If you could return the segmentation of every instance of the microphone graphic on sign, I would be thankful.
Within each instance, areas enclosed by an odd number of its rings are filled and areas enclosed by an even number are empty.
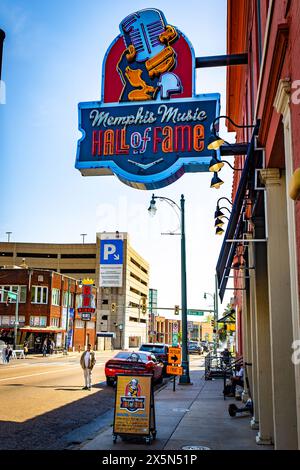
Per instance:
[[[121,57],[117,67],[120,75],[124,84],[124,88],[119,101],[140,101],[154,99],[158,90],[161,86],[162,82],[158,83],[158,79],[164,74],[171,71],[176,66],[176,54],[174,50],[170,45],[178,38],[178,34],[175,28],[167,24],[163,15],[159,10],[153,9],[146,9],[132,14],[127,17],[121,22],[120,27],[127,48]],[[168,97],[172,93],[181,91],[181,84],[178,78],[178,86],[169,90],[164,89],[162,97]],[[163,81],[164,85],[171,79]]]

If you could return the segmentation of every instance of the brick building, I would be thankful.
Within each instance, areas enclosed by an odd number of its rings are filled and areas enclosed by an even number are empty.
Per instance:
[[[227,122],[229,131],[236,131],[236,142],[249,142],[247,156],[235,156],[235,167],[244,171],[234,171],[232,196],[233,208],[224,238],[217,266],[219,292],[222,300],[225,291],[230,267],[234,267],[235,305],[237,324],[237,352],[253,365],[249,369],[251,393],[254,405],[254,416],[250,425],[258,431],[255,441],[260,445],[274,443],[275,449],[300,449],[300,364],[293,356],[293,345],[300,337],[299,292],[300,244],[300,206],[299,199],[300,135],[299,88],[300,66],[300,0],[228,0],[227,17],[227,54],[247,53],[249,64],[227,68],[227,114],[235,123]],[[255,128],[237,128],[234,123],[255,126]],[[232,264],[235,256],[244,261]]]
[[[82,321],[78,309],[81,305],[81,288],[78,280],[49,270],[14,267],[16,268],[0,269],[0,339],[13,344],[16,306],[16,302],[12,300],[8,301],[6,290],[19,292],[18,315],[19,324],[16,344],[22,345],[26,339],[29,344],[29,351],[39,353],[45,339],[53,340],[56,348],[64,348],[66,341],[66,337],[68,333],[68,348],[83,349],[88,342],[94,346],[96,341],[96,320],[95,315],[88,321]],[[93,287],[94,303],[96,302],[96,289]]]
[[[61,244],[51,243],[0,242],[0,267],[15,265],[20,266],[24,259],[29,268],[48,269],[78,280],[85,278],[93,279],[98,290],[96,309],[96,315],[97,321],[96,326],[97,338],[96,343],[99,350],[115,348],[135,348],[147,340],[148,330],[148,323],[147,308],[149,293],[149,263],[130,245],[129,236],[126,232],[103,232],[97,233],[95,243],[86,244],[82,243],[78,244],[68,243]],[[111,284],[104,286],[100,286],[100,247],[102,242],[107,239],[118,239],[123,241],[122,285],[115,287]],[[146,310],[141,308],[144,300]]]

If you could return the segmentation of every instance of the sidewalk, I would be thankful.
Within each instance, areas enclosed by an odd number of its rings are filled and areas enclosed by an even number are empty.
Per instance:
[[[174,393],[171,380],[155,394],[155,402],[157,437],[149,446],[143,441],[138,442],[122,441],[119,436],[115,445],[112,439],[112,432],[113,412],[111,412],[110,425],[105,428],[92,439],[80,446],[81,450],[174,450],[179,450],[186,446],[204,446],[214,450],[262,450],[273,449],[273,446],[258,446],[255,442],[256,431],[250,429],[250,416],[245,414],[231,418],[228,413],[228,405],[233,402],[240,406],[242,402],[237,402],[233,399],[223,399],[223,380],[208,381],[204,381],[204,371],[198,369],[190,372],[193,385],[182,385],[176,384],[176,389]]]

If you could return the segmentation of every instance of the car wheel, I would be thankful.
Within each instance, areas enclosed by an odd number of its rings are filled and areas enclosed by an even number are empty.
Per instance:
[[[114,384],[114,379],[110,377],[106,377],[106,382],[107,386],[113,386]]]

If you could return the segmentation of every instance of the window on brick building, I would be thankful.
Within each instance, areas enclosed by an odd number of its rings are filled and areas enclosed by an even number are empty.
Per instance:
[[[31,291],[31,303],[46,304],[48,303],[48,287],[42,286],[32,286]]]
[[[26,302],[27,292],[27,286],[25,285],[21,286],[15,285],[11,285],[9,286],[0,286],[0,303],[2,303],[6,302],[7,298],[7,293],[2,289],[9,290],[14,292],[18,292],[18,287],[19,289],[19,303],[24,303]],[[16,301],[12,299],[10,301],[11,303],[15,303]]]
[[[31,316],[30,319],[30,326],[35,326],[46,327],[47,325],[47,317],[45,316]]]
[[[66,290],[63,294],[63,307],[69,307],[73,308],[74,306],[74,294],[71,293],[67,291]]]
[[[53,288],[52,291],[52,305],[59,306],[60,304],[60,290],[56,288]]]
[[[59,318],[53,317],[51,317],[50,324],[50,325],[55,327],[59,327]]]

